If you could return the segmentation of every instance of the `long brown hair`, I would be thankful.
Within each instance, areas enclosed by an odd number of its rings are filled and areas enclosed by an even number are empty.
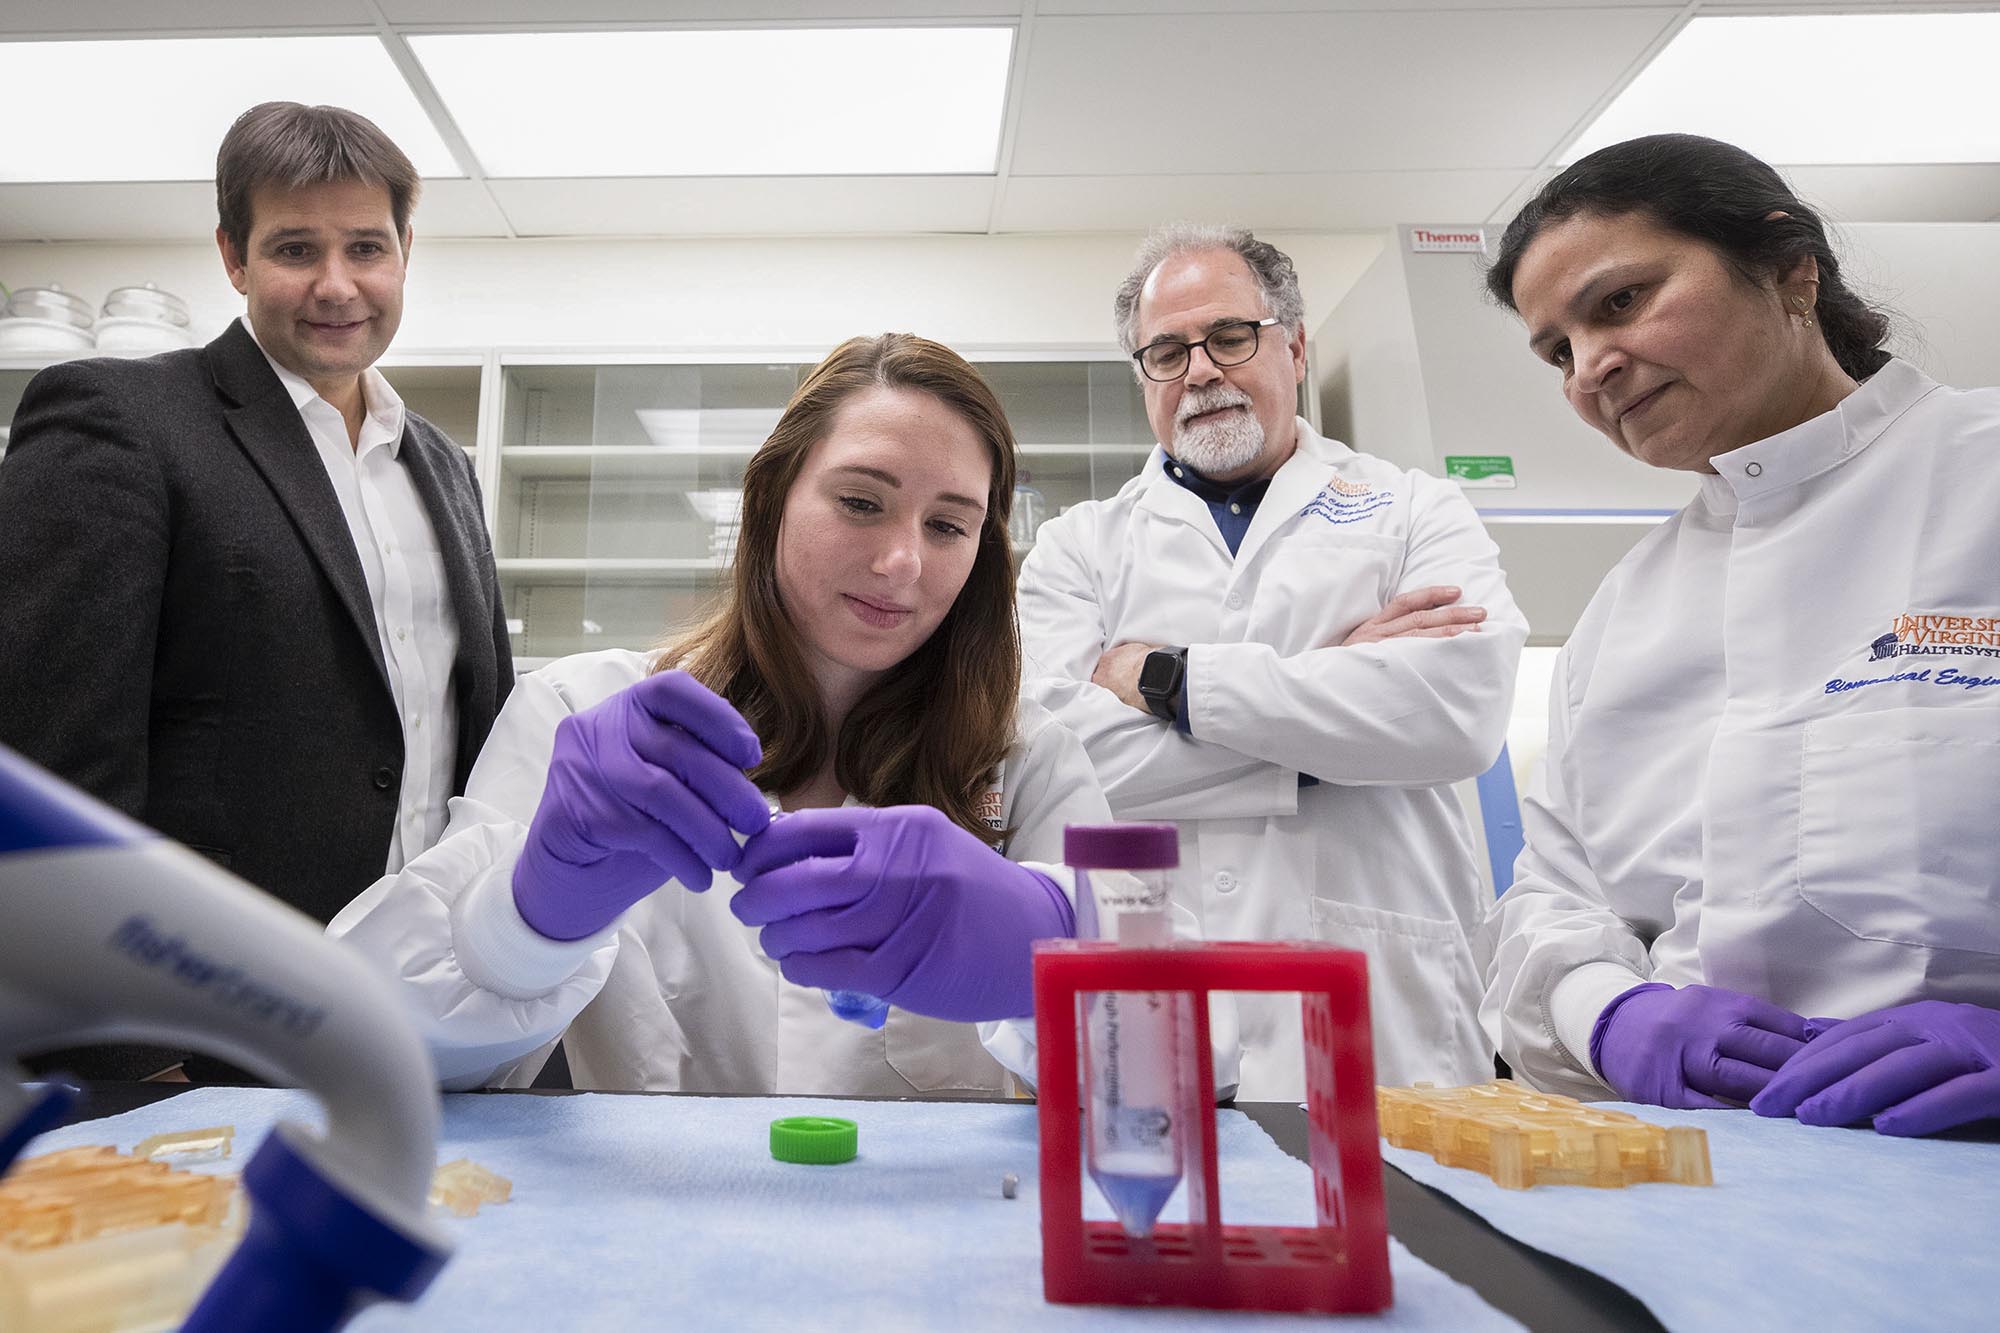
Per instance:
[[[732,703],[763,742],[763,763],[749,775],[764,791],[793,791],[823,771],[829,742],[826,713],[797,631],[779,596],[776,553],[786,501],[812,447],[831,431],[838,410],[855,394],[877,387],[918,391],[935,397],[962,417],[987,445],[992,461],[991,482],[974,565],[953,605],[927,641],[891,670],[852,707],[834,743],[834,775],[842,788],[867,805],[928,804],[989,844],[1001,836],[983,819],[982,798],[1014,736],[1021,658],[1008,523],[1015,479],[1015,440],[1000,403],[978,372],[949,348],[913,334],[848,339],[815,367],[789,401],[779,423],[745,468],[741,523],[731,581],[699,626],[660,655],[655,670],[682,667]]]

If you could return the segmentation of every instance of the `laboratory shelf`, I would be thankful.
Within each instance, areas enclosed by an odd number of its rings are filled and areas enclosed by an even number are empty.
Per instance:
[[[615,583],[710,583],[727,564],[715,558],[513,558],[496,559],[496,568],[503,582],[525,581]]]
[[[694,459],[748,459],[758,446],[741,444],[682,450],[646,445],[523,445],[502,447],[501,466],[508,475],[520,478],[607,476],[644,476],[686,468]]]

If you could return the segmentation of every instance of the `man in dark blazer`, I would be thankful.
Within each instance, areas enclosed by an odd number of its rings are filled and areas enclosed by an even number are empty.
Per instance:
[[[218,156],[219,248],[249,312],[206,347],[133,361],[89,360],[54,365],[34,378],[17,409],[0,488],[0,741],[321,921],[435,839],[513,681],[505,619],[473,470],[463,450],[402,404],[372,366],[398,326],[417,176],[405,157],[367,120],[337,109],[266,103],[238,119]],[[178,1056],[121,1048],[66,1062],[97,1077],[145,1077]]]

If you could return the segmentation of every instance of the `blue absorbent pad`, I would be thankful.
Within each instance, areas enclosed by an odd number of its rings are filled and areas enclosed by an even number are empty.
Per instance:
[[[1049,1305],[1042,1301],[1037,1126],[1033,1105],[581,1095],[467,1095],[446,1096],[439,1161],[467,1157],[513,1181],[513,1198],[467,1219],[439,1216],[459,1249],[429,1292],[413,1307],[375,1306],[348,1326],[357,1333],[672,1328],[1001,1331],[1178,1326],[1207,1329],[1303,1327],[1301,1316]],[[237,1172],[277,1119],[323,1125],[315,1101],[294,1091],[202,1087],[142,1109],[57,1130],[31,1144],[31,1154],[85,1143],[129,1147],[149,1134],[231,1123],[237,1130],[235,1158],[192,1169]],[[1222,1197],[1228,1222],[1312,1225],[1311,1173],[1240,1112],[1218,1113]],[[1514,1329],[1520,1326],[1391,1240],[1395,1307],[1366,1324],[1384,1329]],[[837,1167],[777,1163],[767,1151],[770,1120],[809,1113],[841,1116],[859,1123],[860,1156]],[[1090,1216],[1110,1217],[1086,1180]],[[1002,1198],[1001,1177],[1019,1176],[1018,1197]]]
[[[1706,1130],[1715,1184],[1711,1188],[1649,1183],[1609,1191],[1578,1185],[1509,1190],[1470,1170],[1441,1166],[1425,1153],[1384,1146],[1385,1161],[1457,1200],[1509,1236],[1603,1275],[1642,1300],[1669,1330],[1811,1330],[1815,1332],[2000,1328],[2000,1266],[1992,1254],[2000,1231],[2000,1142],[1993,1136],[1911,1140],[1882,1136],[1866,1128],[1818,1128],[1741,1111],[1678,1111],[1642,1105],[1608,1104],[1657,1124]]]

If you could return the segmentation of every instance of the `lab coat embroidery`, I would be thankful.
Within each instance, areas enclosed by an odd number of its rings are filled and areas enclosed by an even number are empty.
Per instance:
[[[1377,491],[1367,483],[1350,482],[1336,476],[1329,479],[1318,495],[1299,512],[1301,517],[1318,517],[1332,524],[1342,525],[1368,518],[1394,503],[1395,491]]]
[[[2000,658],[2000,617],[1928,612],[1905,612],[1894,617],[1891,632],[1871,642],[1871,660],[1903,656],[1970,655]]]

